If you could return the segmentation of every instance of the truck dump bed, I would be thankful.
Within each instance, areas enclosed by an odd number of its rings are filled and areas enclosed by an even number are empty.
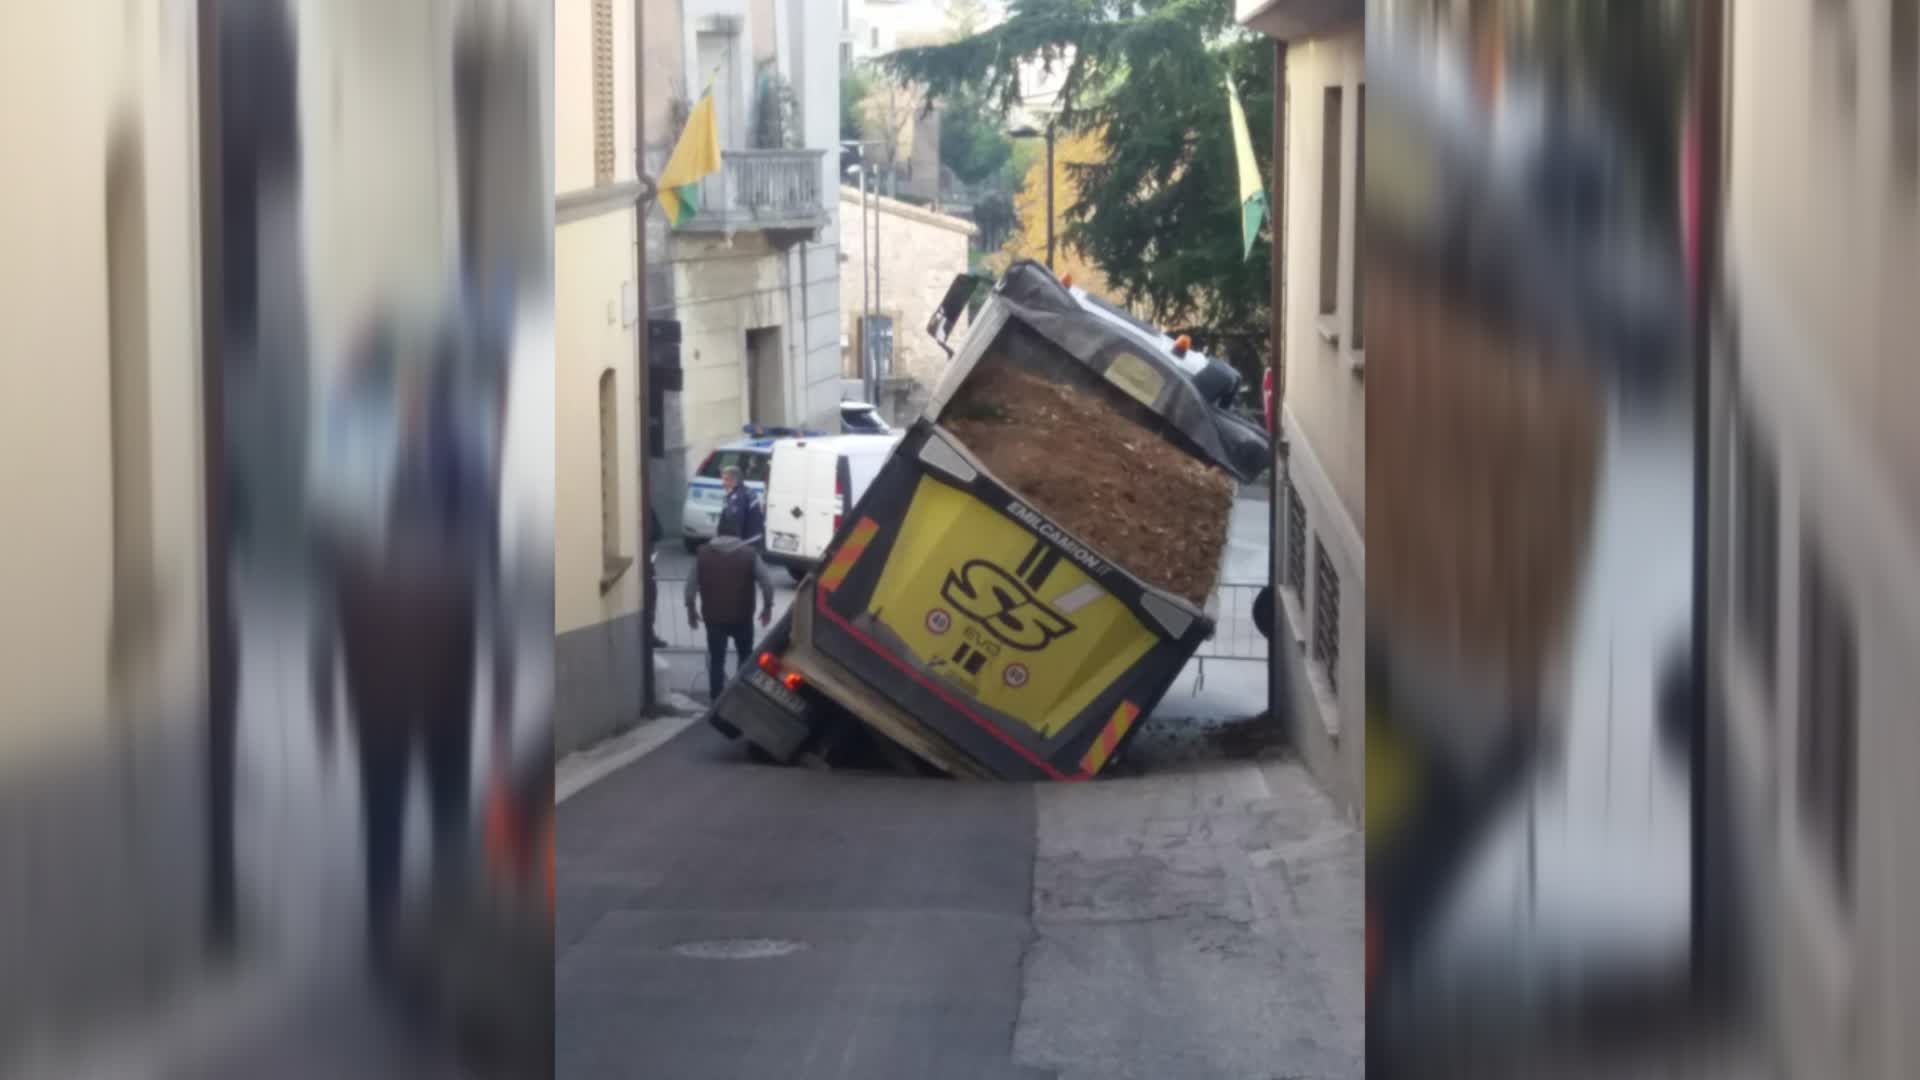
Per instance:
[[[851,727],[865,729],[894,756],[903,750],[953,776],[1065,780],[1090,778],[1105,768],[1214,628],[1204,609],[1225,545],[1235,475],[1259,471],[1270,453],[1262,435],[1252,448],[1239,428],[1222,425],[1178,365],[1083,309],[1050,277],[1035,282],[1030,272],[1005,278],[950,367],[926,414],[911,427],[798,592],[792,611],[761,644],[757,663],[732,682],[714,708],[713,723],[779,760],[826,758]]]

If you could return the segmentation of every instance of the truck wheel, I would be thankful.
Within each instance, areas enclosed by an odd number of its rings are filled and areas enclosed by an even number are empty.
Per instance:
[[[747,745],[747,754],[750,761],[759,765],[777,765],[782,764],[770,754],[759,746],[749,741]]]
[[[1265,587],[1257,594],[1252,606],[1252,617],[1255,625],[1264,638],[1272,639],[1274,624],[1273,589],[1270,585]]]

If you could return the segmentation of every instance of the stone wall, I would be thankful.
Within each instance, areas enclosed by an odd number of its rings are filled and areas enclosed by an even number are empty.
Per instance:
[[[927,320],[943,298],[954,277],[968,270],[969,246],[976,229],[972,223],[888,198],[869,198],[864,231],[859,189],[842,187],[840,208],[842,261],[840,283],[841,322],[849,350],[846,371],[856,371],[850,352],[857,347],[857,326],[863,302],[862,272],[873,273],[867,256],[876,205],[878,209],[879,296],[874,304],[874,313],[893,316],[895,326],[894,374],[911,377],[925,386],[936,380],[948,357],[924,330]]]

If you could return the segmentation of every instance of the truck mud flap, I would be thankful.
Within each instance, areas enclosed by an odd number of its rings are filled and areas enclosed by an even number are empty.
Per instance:
[[[957,440],[929,420],[915,423],[855,508],[802,597],[809,605],[805,647],[829,659],[993,775],[1006,779],[1082,780],[1097,775],[1129,740],[1140,717],[1158,701],[1213,626],[1200,608],[1142,582],[1051,521],[999,482]]]

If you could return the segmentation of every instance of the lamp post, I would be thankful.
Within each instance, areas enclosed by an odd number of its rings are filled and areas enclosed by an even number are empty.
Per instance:
[[[1054,139],[1055,131],[1053,121],[1049,118],[1043,130],[1036,128],[1030,121],[1008,130],[1009,137],[1027,139],[1039,137],[1044,139],[1046,150],[1046,264],[1049,270],[1054,270],[1055,240],[1054,177]]]
[[[867,233],[867,179],[869,171],[867,147],[878,145],[875,141],[842,140],[842,148],[853,152],[858,161],[844,172],[858,172],[861,194],[861,226],[863,255],[862,278],[863,304],[856,336],[858,358],[864,395],[868,403],[877,403],[876,373],[868,340],[873,305],[878,293],[877,246],[879,217],[877,176],[875,182],[874,230],[872,234]]]

